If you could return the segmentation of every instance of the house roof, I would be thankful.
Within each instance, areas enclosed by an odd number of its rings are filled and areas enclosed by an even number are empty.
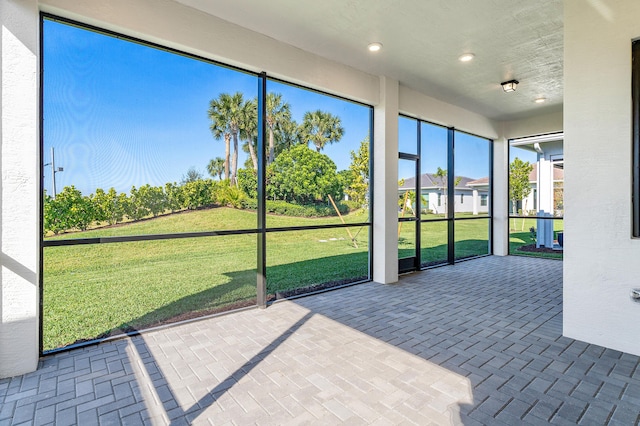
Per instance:
[[[553,170],[553,180],[556,181],[563,181],[564,179],[564,171],[562,168],[554,167]],[[529,181],[532,182],[537,182],[537,175],[538,165],[537,163],[533,163],[533,168],[530,174],[529,175]]]
[[[481,186],[485,186],[489,185],[489,177],[484,177],[474,180],[467,177],[459,177],[460,181],[455,188],[460,190],[465,189],[472,189],[468,187]],[[439,184],[440,178],[430,173],[421,174],[421,188],[440,188],[444,185]],[[564,181],[564,172],[563,168],[553,167],[553,181]],[[533,163],[533,168],[529,175],[529,182],[537,182],[537,163]],[[408,178],[400,188],[402,189],[406,189],[415,187],[415,178]]]
[[[482,178],[468,182],[468,185],[471,186],[475,186],[488,185],[489,183],[489,177],[484,177]]]
[[[564,181],[564,171],[562,168],[554,167],[553,170],[553,181]],[[467,185],[472,186],[481,186],[489,184],[489,177],[484,177],[479,179],[468,182]],[[529,182],[537,182],[537,173],[538,167],[537,163],[533,163],[533,168],[529,175]]]
[[[421,185],[420,185],[422,189],[436,189],[441,188],[446,185],[446,175],[444,178],[444,186],[441,182],[441,178],[436,176],[431,173],[425,173],[421,175]],[[472,189],[467,187],[469,183],[473,181],[473,179],[467,177],[461,176],[455,176],[459,181],[455,188],[459,190],[468,190]],[[398,188],[404,189],[408,189],[415,188],[415,179],[416,178],[413,177],[405,179],[404,184]]]

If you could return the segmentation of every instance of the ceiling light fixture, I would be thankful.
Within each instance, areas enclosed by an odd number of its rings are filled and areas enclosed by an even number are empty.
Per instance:
[[[502,82],[501,85],[505,93],[506,92],[513,92],[517,89],[516,88],[519,83],[517,80],[509,80],[511,81]]]
[[[537,98],[533,101],[536,103],[540,104],[545,102],[546,100],[546,98],[542,97],[538,98]]]
[[[472,53],[466,53],[458,57],[458,59],[462,62],[468,62],[474,59],[475,55]]]
[[[377,42],[373,42],[368,45],[368,50],[371,52],[376,52],[380,51],[383,45],[381,43]]]

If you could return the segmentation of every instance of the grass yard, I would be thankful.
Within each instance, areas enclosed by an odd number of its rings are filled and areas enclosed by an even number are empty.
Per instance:
[[[515,255],[520,255],[556,259],[563,259],[563,253],[561,252],[554,253],[538,252],[529,252],[518,250],[523,246],[535,244],[535,240],[529,231],[531,227],[537,227],[537,219],[533,218],[521,219],[509,219],[510,235],[509,244],[510,254]],[[554,239],[557,239],[557,233],[563,231],[563,219],[558,219],[553,221],[554,225]]]
[[[489,253],[489,219],[482,218],[473,220],[460,220],[455,222],[455,258],[460,259]],[[421,223],[421,265],[430,265],[447,262],[447,255],[448,226],[446,221],[429,221]],[[415,224],[411,222],[404,222],[400,228],[399,245],[399,258],[415,256]]]
[[[201,314],[255,303],[257,234],[239,235],[87,245],[48,247],[44,248],[44,283],[43,348],[49,350],[81,341],[192,317]],[[271,295],[330,282],[336,284],[368,278],[369,248],[369,227],[352,226],[348,228],[357,240],[358,248],[354,247],[345,228],[267,233],[267,291]],[[256,212],[226,208],[218,208],[175,214],[128,224],[57,236],[50,239],[175,233],[219,229],[255,229]],[[456,222],[456,257],[487,253],[488,219]],[[424,265],[446,260],[446,222],[430,222],[422,225],[422,244],[421,259]],[[270,215],[267,220],[270,227],[278,227],[335,223],[340,220],[334,217],[313,219]],[[404,223],[400,240],[400,250],[411,250],[415,229]],[[366,222],[366,213],[345,215],[346,223]]]
[[[146,328],[168,321],[226,308],[256,303],[256,259],[257,235],[242,235],[56,247],[45,247],[44,252],[44,283],[43,348],[48,350],[85,340],[128,330]],[[352,234],[357,234],[358,249],[354,247],[345,229],[281,232],[267,233],[267,270],[269,294],[330,281],[341,282],[368,277],[368,227],[351,227]],[[124,225],[67,234],[50,239],[173,233],[222,229],[255,229],[256,212],[218,208],[171,215]],[[269,216],[269,226],[315,225],[335,222],[338,218],[307,219]],[[367,220],[366,214],[345,215],[345,221],[353,223]]]

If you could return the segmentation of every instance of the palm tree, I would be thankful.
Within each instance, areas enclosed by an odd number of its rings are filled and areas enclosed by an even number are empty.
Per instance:
[[[216,157],[215,159],[211,159],[207,166],[207,170],[209,174],[213,177],[218,177],[221,181],[225,168],[225,160],[220,157]]]
[[[257,100],[247,100],[242,108],[243,114],[242,126],[240,130],[240,138],[246,142],[242,145],[245,152],[249,152],[254,170],[257,170],[258,164],[256,149],[258,132],[257,123]]]
[[[280,130],[276,133],[275,154],[277,157],[281,152],[289,149],[300,142],[301,138],[300,133],[300,127],[296,121],[292,119],[288,119],[279,124],[278,129]]]
[[[315,145],[317,152],[321,151],[327,143],[331,143],[338,142],[342,137],[344,133],[344,129],[341,125],[341,121],[339,117],[335,116],[328,112],[324,112],[320,110],[310,112],[306,112],[303,118],[303,122],[301,126],[301,136],[303,141],[311,142]]]
[[[230,139],[231,141],[231,135],[229,131],[226,113],[226,100],[228,96],[227,94],[221,94],[218,99],[212,99],[210,102],[210,106],[208,112],[208,116],[211,121],[210,129],[215,139],[219,140],[219,139],[224,138],[225,144],[225,148],[224,169],[225,179],[229,179]]]
[[[225,177],[236,184],[238,153],[238,136],[242,124],[243,114],[242,110],[245,103],[241,92],[237,92],[232,95],[225,93],[220,94],[218,98],[210,101],[210,107],[208,111],[208,115],[212,122],[210,126],[213,135],[217,140],[224,136],[225,144]],[[231,173],[229,169],[230,144],[233,139],[233,151],[231,161]]]
[[[282,124],[291,120],[291,115],[290,106],[287,102],[283,102],[281,94],[268,93],[266,99],[266,124],[269,131],[269,137],[268,150],[267,165],[272,163],[275,158],[275,149],[274,134],[277,128],[283,125]]]

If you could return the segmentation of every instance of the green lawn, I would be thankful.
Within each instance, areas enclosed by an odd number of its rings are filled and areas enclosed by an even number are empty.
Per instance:
[[[85,339],[92,339],[121,331],[146,328],[165,322],[238,306],[254,304],[256,296],[256,259],[257,235],[239,235],[87,245],[48,247],[44,248],[44,349],[49,350]],[[354,246],[345,228],[267,233],[267,288],[269,295],[325,283],[340,283],[367,278],[369,260],[368,247],[369,227],[352,226],[348,228],[356,238],[358,247]],[[225,229],[255,229],[256,212],[226,208],[217,208],[170,215],[134,223],[57,236],[51,239],[172,233]],[[456,257],[487,253],[488,219],[456,222]],[[424,265],[446,260],[446,222],[431,222],[422,225],[422,245],[421,259]],[[277,227],[339,223],[337,217],[312,219],[268,215],[269,227]],[[400,240],[400,250],[411,250],[415,230],[404,224]],[[345,215],[347,223],[367,222],[366,213]]]
[[[510,245],[510,254],[515,255],[521,255],[548,258],[559,259],[563,258],[563,252],[553,253],[528,252],[519,250],[522,246],[533,244],[535,244],[535,240],[530,233],[530,227],[537,227],[537,219],[533,218],[529,218],[525,219],[509,219]],[[553,220],[554,224],[554,239],[557,239],[557,233],[563,231],[563,219]]]
[[[489,253],[489,219],[485,218],[471,220],[460,220],[455,222],[455,259],[460,259]],[[421,265],[429,265],[447,262],[447,254],[448,226],[446,221],[429,221],[421,223]],[[415,223],[405,222],[401,227],[399,239],[399,258],[415,256]]]
[[[56,247],[45,247],[44,252],[44,294],[43,337],[45,350],[68,345],[80,339],[91,339],[121,330],[146,328],[165,321],[183,317],[193,312],[204,312],[252,303],[256,297],[256,259],[257,235],[242,235]],[[307,231],[267,233],[267,261],[268,291],[271,295],[281,291],[327,282],[341,282],[368,277],[368,227],[350,227],[352,234],[357,234],[358,249],[354,247],[344,228]],[[173,233],[225,229],[255,229],[256,212],[221,208],[175,214],[124,225],[62,235],[51,239]],[[270,227],[325,224],[339,221],[337,217],[314,219],[268,216]],[[345,215],[347,223],[368,221],[365,213]]]

